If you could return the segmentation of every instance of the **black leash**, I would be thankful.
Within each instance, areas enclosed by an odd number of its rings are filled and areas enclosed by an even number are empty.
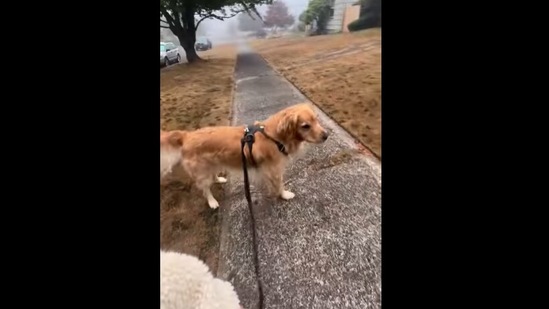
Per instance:
[[[274,142],[281,153],[288,155],[283,144],[272,138],[266,134],[262,125],[251,125],[244,128],[244,135],[241,140],[241,153],[244,178],[244,186],[246,199],[248,203],[251,218],[252,238],[254,246],[254,260],[256,276],[257,276],[259,297],[259,308],[263,309],[263,294],[262,283],[259,269],[258,250],[258,245],[255,224],[255,219],[253,209],[253,205],[251,197],[247,165],[247,159],[245,155],[244,149],[247,143],[249,151],[250,160],[254,168],[258,166],[254,159],[252,152],[253,144],[255,141],[255,132],[261,132],[266,137]]]

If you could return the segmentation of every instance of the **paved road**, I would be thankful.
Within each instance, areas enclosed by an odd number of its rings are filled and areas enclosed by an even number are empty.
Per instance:
[[[359,152],[353,139],[342,129],[321,112],[322,124],[333,132],[329,140],[320,146],[309,146],[306,154],[292,163],[286,174],[287,187],[297,195],[291,201],[269,200],[253,189],[252,198],[258,202],[255,206],[259,266],[263,292],[263,308],[376,308],[381,308],[381,174],[380,162],[371,155],[365,155]],[[231,178],[227,187],[227,199],[221,202],[222,227],[220,261],[218,276],[232,281],[246,309],[259,308],[258,280],[254,270],[253,249],[251,240],[250,219],[241,180]],[[235,75],[236,85],[233,115],[233,124],[244,124],[263,119],[285,107],[306,101],[302,94],[287,81],[275,73],[261,57],[242,44],[237,61]]]

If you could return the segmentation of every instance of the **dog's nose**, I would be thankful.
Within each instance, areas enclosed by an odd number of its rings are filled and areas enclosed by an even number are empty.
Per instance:
[[[322,139],[325,141],[328,139],[329,135],[330,134],[326,131],[323,131],[322,135]]]

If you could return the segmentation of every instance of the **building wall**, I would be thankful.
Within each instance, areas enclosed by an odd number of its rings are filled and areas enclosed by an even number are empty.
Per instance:
[[[347,25],[352,22],[358,19],[360,15],[360,5],[352,5],[345,8],[342,30],[344,32],[349,32]]]
[[[334,12],[333,16],[330,20],[327,25],[327,30],[332,33],[337,32],[341,32],[343,27],[343,21],[345,13],[346,8],[357,2],[357,0],[334,0],[334,4],[333,6]]]

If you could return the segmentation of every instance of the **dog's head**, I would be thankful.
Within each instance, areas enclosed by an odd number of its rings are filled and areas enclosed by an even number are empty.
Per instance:
[[[160,135],[161,164],[160,171],[162,177],[171,172],[173,167],[180,162],[181,158],[181,148],[183,144],[184,132],[182,131],[173,131],[167,132],[161,130]]]
[[[317,116],[312,107],[308,104],[299,104],[281,111],[280,119],[278,123],[277,131],[277,135],[288,138],[292,138],[301,141],[305,141],[311,143],[322,143],[327,140],[329,134],[320,124]]]

